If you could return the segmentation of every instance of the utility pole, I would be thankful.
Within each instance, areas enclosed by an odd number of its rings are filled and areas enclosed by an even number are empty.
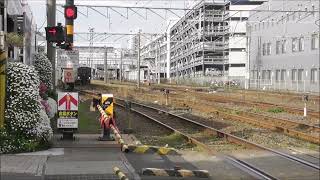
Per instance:
[[[1,26],[3,22],[3,30],[1,27],[0,32],[0,40],[1,38],[0,47],[1,45],[0,52],[0,127],[1,129],[4,125],[5,118],[4,113],[5,115],[6,99],[6,80],[6,75],[7,55],[7,47],[4,40],[6,32],[7,32],[7,0],[4,0],[4,11],[3,9],[4,15],[4,20],[5,21],[1,22]]]
[[[158,40],[156,46],[157,47],[156,50],[156,68],[157,74],[156,72],[157,83],[160,84],[160,64],[159,66],[160,58],[160,54],[159,56],[160,52],[160,43]]]
[[[138,68],[137,77],[137,87],[140,88],[140,40],[141,30],[139,30],[138,35],[138,55],[137,70]]]
[[[90,54],[89,63],[90,68],[94,68],[92,67],[93,63],[93,57],[92,59],[93,54],[92,53],[93,39],[94,28],[89,28],[90,36],[89,51]]]
[[[47,56],[50,61],[51,61],[52,67],[52,79],[53,89],[55,92],[56,84],[56,64],[55,66],[56,50],[54,46],[53,48],[53,43],[51,43],[47,42]],[[56,25],[56,0],[47,0],[47,25],[48,27],[52,27]]]
[[[120,74],[119,79],[120,77],[120,82],[122,82],[122,74],[123,72],[122,65],[123,67],[122,62],[122,48],[120,51]]]
[[[104,82],[107,83],[108,83],[108,70],[107,61],[107,57],[108,51],[107,53],[107,49],[105,46],[105,52],[104,56],[105,54],[104,61]]]

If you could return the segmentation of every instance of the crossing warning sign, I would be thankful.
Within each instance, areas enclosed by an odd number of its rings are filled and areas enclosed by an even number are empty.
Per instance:
[[[106,113],[108,115],[112,117],[113,117],[113,105],[114,107],[113,103],[114,99],[113,98],[113,94],[102,94],[101,103],[101,105],[103,109]]]
[[[59,92],[58,95],[58,116],[57,127],[60,128],[78,128],[78,93],[70,92]]]

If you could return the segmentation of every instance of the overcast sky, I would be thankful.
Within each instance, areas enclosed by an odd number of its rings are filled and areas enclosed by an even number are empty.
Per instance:
[[[139,15],[130,10],[118,8],[94,8],[98,11],[108,17],[107,18],[92,9],[84,7],[78,7],[78,17],[74,22],[74,32],[88,32],[90,27],[96,32],[130,33],[136,33],[138,29],[142,29],[142,32],[149,33],[164,33],[169,23],[173,24],[172,20],[179,18],[172,13],[164,10],[153,10],[156,12],[147,11],[144,9],[134,9]],[[124,1],[114,0],[75,0],[75,4],[97,5],[141,7],[168,7],[183,8],[196,0],[128,0]],[[31,8],[36,19],[37,27],[40,28],[39,31],[44,32],[44,28],[46,25],[46,0],[27,0],[29,5]],[[129,36],[113,36],[105,40],[109,43],[121,45],[123,48],[128,44]],[[57,5],[56,21],[65,24],[64,15],[60,12],[63,12],[63,8],[59,5]],[[57,4],[61,4],[65,4],[65,0],[57,0]],[[179,15],[183,15],[184,11],[173,11]],[[75,41],[83,41],[85,40],[78,37]],[[128,12],[128,19],[119,15],[127,16]],[[97,40],[104,38],[102,37],[97,37]],[[84,16],[80,13],[86,14]],[[87,13],[89,17],[86,17]]]

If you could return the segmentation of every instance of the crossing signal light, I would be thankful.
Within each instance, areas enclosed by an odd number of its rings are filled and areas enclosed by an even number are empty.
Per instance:
[[[55,26],[51,27],[45,27],[46,33],[46,40],[49,42],[60,43],[65,41],[65,37],[64,28],[61,26]]]
[[[71,6],[65,6],[65,9],[64,14],[66,19],[70,19],[73,20],[77,18],[77,7],[73,5],[69,5]]]

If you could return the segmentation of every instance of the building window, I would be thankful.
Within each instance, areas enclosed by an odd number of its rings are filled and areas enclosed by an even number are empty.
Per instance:
[[[316,68],[312,68],[314,69],[311,69],[311,82],[314,83],[318,81],[319,79],[316,78],[318,77],[317,74],[318,73]]]
[[[292,16],[292,20],[295,21],[295,12],[293,12]]]
[[[304,39],[305,38],[301,37],[299,39],[299,51],[304,51]]]
[[[282,54],[286,53],[286,40],[284,40],[283,39],[281,48]]]
[[[271,55],[271,43],[267,43],[267,55]]]
[[[267,44],[263,43],[262,52],[263,56],[266,55],[266,45]]]
[[[276,70],[275,77],[276,81],[279,81],[280,79],[280,75],[281,71],[280,70]]]
[[[266,70],[263,70],[262,73],[262,78],[263,80],[266,79]]]
[[[251,70],[250,77],[251,79],[255,79],[255,71],[253,70]]]
[[[297,52],[298,50],[298,39],[296,38],[292,38],[292,52]]]
[[[280,41],[276,41],[276,54],[280,54],[281,46]]]
[[[311,48],[312,50],[320,48],[319,47],[319,38],[318,34],[312,34],[311,39]]]
[[[267,77],[265,77],[269,80],[271,80],[271,70],[267,70]]]
[[[292,69],[291,74],[291,79],[294,83],[297,79],[297,70],[296,69]]]
[[[303,80],[303,74],[304,70],[302,69],[298,69],[298,79],[296,80],[301,81]]]
[[[285,80],[286,73],[286,70],[284,69],[282,69],[281,72],[281,79],[280,77],[281,81],[283,81]]]

